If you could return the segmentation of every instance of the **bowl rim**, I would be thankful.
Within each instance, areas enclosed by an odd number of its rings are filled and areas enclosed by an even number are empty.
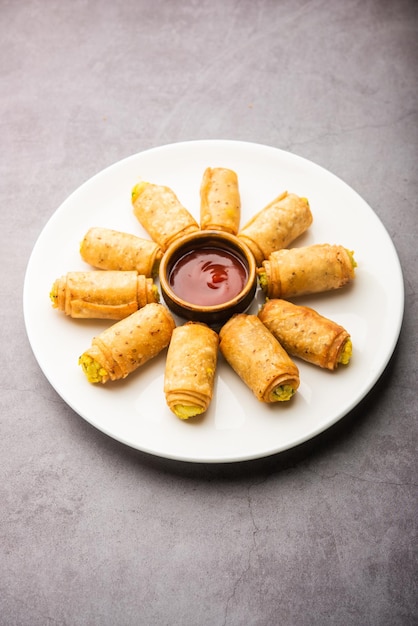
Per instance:
[[[211,230],[202,230],[184,235],[172,242],[163,255],[159,267],[159,279],[162,292],[168,306],[167,298],[173,302],[177,308],[192,312],[205,314],[220,313],[236,306],[249,296],[253,290],[255,295],[257,276],[257,270],[255,258],[247,245],[237,236],[225,231],[209,229]],[[220,304],[212,305],[202,305],[191,303],[178,296],[171,288],[168,278],[172,263],[176,262],[182,255],[193,250],[194,245],[201,247],[217,247],[216,243],[220,243],[219,247],[237,254],[246,267],[248,275],[245,285],[241,291],[233,298]]]

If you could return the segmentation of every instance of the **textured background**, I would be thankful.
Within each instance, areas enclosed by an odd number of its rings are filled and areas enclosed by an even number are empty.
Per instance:
[[[0,387],[0,625],[5,626],[85,625],[94,626],[236,626],[411,625],[417,623],[417,309],[418,3],[413,0],[282,0],[153,0],[72,0],[0,0],[0,183],[1,349],[3,365]],[[380,382],[359,407],[322,436],[289,452],[258,461],[228,465],[195,465],[153,458],[111,440],[78,417],[53,390],[37,366],[25,333],[22,310],[23,278],[32,247],[48,219],[71,192],[98,171],[120,159],[150,147],[183,140],[213,138],[247,140],[279,147],[317,162],[346,181],[373,207],[394,241],[403,267],[406,297],[404,323],[396,351]]]

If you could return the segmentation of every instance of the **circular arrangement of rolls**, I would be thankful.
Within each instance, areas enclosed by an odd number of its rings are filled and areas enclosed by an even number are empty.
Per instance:
[[[355,262],[353,253],[342,245],[325,243],[293,248],[289,245],[309,228],[314,219],[307,199],[286,191],[277,196],[240,228],[241,206],[238,176],[232,169],[208,167],[203,173],[200,190],[200,219],[199,223],[181,203],[171,188],[140,180],[131,191],[133,213],[151,239],[98,226],[90,227],[80,244],[80,257],[92,267],[91,271],[70,272],[54,281],[50,294],[53,307],[72,318],[113,320],[111,325],[92,339],[78,361],[88,381],[94,384],[123,379],[163,351],[167,350],[163,391],[169,408],[179,419],[186,420],[205,413],[213,398],[219,353],[259,401],[267,403],[288,402],[297,392],[300,382],[298,358],[327,370],[349,365],[352,353],[352,340],[346,329],[311,308],[293,303],[291,299],[298,296],[340,289],[355,279]],[[256,260],[259,287],[266,299],[257,314],[243,313],[235,314],[218,329],[199,321],[177,323],[169,309],[161,301],[156,279],[160,262],[169,246],[181,236],[203,230],[213,230],[227,232],[245,242]]]

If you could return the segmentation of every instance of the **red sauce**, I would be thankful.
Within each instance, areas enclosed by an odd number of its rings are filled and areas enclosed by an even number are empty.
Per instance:
[[[168,277],[169,283],[174,293],[188,303],[204,306],[210,306],[222,304],[232,299],[240,293],[247,282],[248,274],[246,267],[239,257],[229,251],[208,247],[186,253],[175,262]]]

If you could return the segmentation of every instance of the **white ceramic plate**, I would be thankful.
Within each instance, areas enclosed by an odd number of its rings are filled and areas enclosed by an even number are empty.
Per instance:
[[[230,462],[259,458],[288,449],[309,439],[331,426],[356,406],[375,384],[391,357],[399,335],[403,315],[404,299],[402,272],[394,246],[379,218],[360,196],[337,177],[312,162],[272,147],[236,141],[211,140],[179,143],[148,150],[120,161],[94,176],[73,193],[54,213],[36,242],[27,269],[24,288],[24,310],[27,333],[36,358],[47,379],[67,404],[95,427],[117,440],[134,448],[162,457],[194,462]],[[352,335],[354,352],[351,364],[332,373],[299,361],[301,384],[297,395],[288,403],[278,403],[270,406],[260,403],[226,363],[220,359],[214,398],[205,416],[195,422],[180,421],[167,408],[163,392],[165,352],[123,381],[97,386],[88,383],[78,364],[78,356],[90,346],[91,338],[108,324],[102,321],[73,320],[52,308],[48,293],[55,279],[69,271],[89,269],[79,256],[79,244],[89,227],[102,226],[148,237],[133,215],[130,198],[132,188],[139,178],[171,187],[195,218],[199,220],[199,186],[206,166],[231,168],[238,173],[242,205],[242,224],[285,189],[309,198],[314,220],[309,230],[293,244],[298,246],[324,242],[341,244],[354,251],[358,266],[356,278],[352,285],[336,292],[298,299],[346,327]],[[256,312],[262,299],[259,293],[251,311]]]

